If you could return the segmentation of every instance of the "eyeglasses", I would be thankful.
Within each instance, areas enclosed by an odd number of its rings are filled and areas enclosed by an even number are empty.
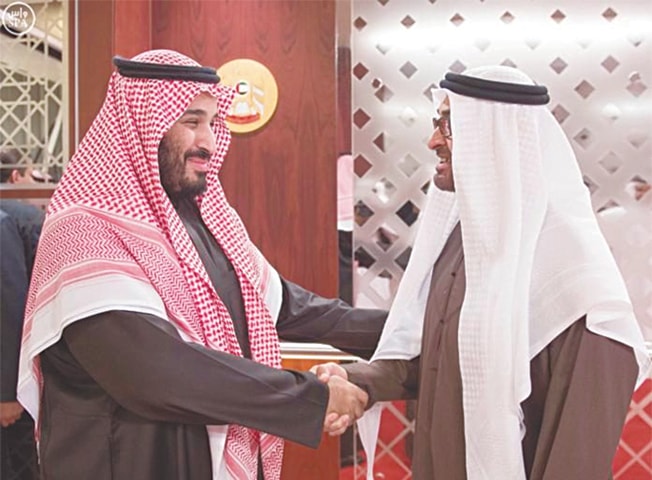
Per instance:
[[[432,122],[433,120],[433,127],[436,131],[438,129],[444,138],[449,140],[452,139],[452,133],[450,125],[450,118],[447,114],[439,117],[433,117]]]

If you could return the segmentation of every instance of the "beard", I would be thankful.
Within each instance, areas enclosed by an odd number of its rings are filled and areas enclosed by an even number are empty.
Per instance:
[[[191,199],[204,193],[207,187],[206,176],[206,172],[196,172],[196,178],[189,178],[186,172],[186,158],[193,156],[209,159],[210,155],[206,150],[197,151],[188,151],[184,153],[174,147],[167,138],[164,137],[159,146],[158,153],[158,158],[161,183],[168,196],[173,200]]]

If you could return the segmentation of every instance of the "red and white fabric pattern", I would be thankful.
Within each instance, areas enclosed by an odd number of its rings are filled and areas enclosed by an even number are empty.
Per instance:
[[[161,139],[197,95],[206,91],[217,99],[219,119],[215,124],[216,148],[210,161],[206,192],[198,201],[203,220],[233,265],[241,286],[253,360],[275,368],[281,367],[279,340],[274,325],[282,302],[280,278],[252,243],[238,215],[227,202],[217,175],[230,143],[230,133],[223,122],[235,92],[226,86],[188,81],[127,78],[115,72],[110,79],[107,96],[99,113],[69,164],[49,206],[36,259],[27,305],[18,386],[18,398],[37,422],[41,379],[37,355],[60,339],[63,329],[71,323],[105,311],[124,310],[154,314],[172,322],[187,341],[198,343],[215,350],[242,355],[228,311],[216,293],[189,236],[160,182],[158,152]],[[265,479],[280,479],[283,445],[282,439],[235,425],[224,427],[208,427],[215,479],[255,479],[260,447]],[[196,62],[176,52],[165,50],[156,50],[136,56],[134,61],[165,64],[199,66]]]

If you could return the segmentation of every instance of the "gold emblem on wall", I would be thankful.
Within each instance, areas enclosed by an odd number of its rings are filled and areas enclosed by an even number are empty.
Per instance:
[[[267,123],[274,113],[278,100],[278,90],[276,82],[271,72],[263,65],[255,60],[247,59],[237,59],[226,63],[217,70],[223,84],[234,87],[236,91],[232,106],[226,117],[226,122],[232,132],[245,133],[257,130]]]

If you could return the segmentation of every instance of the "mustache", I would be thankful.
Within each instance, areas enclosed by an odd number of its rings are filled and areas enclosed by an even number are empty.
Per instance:
[[[451,154],[450,150],[446,147],[440,147],[435,150],[435,154],[440,158],[446,159],[450,158]]]
[[[197,157],[206,160],[210,160],[211,155],[209,151],[205,149],[201,148],[200,149],[188,151],[184,154],[184,160],[186,160],[191,157]]]

